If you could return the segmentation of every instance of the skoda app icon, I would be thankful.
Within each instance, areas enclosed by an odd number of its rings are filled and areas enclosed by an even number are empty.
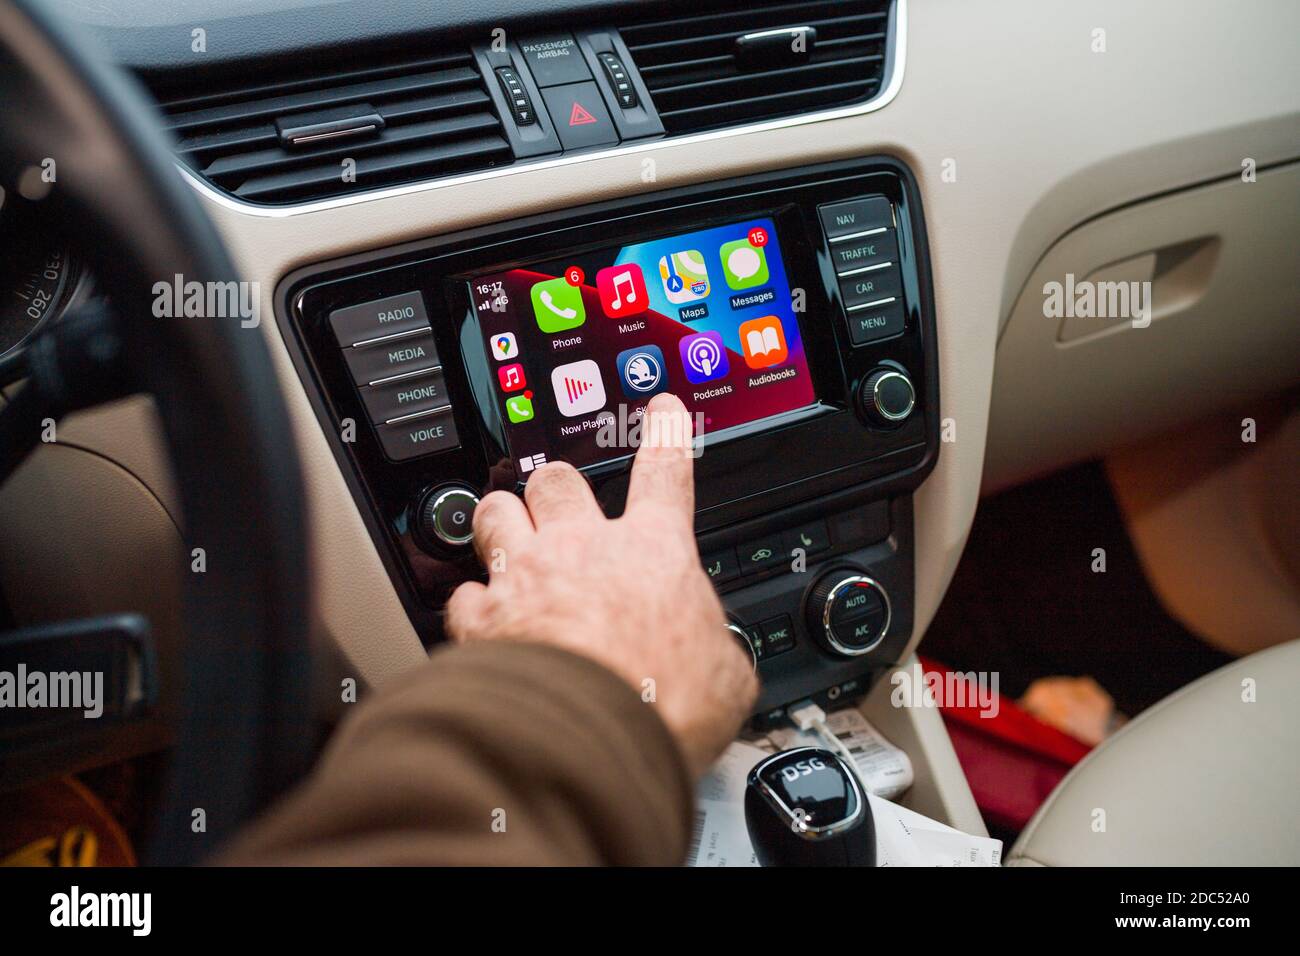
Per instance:
[[[620,384],[627,398],[636,399],[647,398],[665,390],[668,386],[664,356],[659,347],[654,345],[647,345],[629,349],[618,354],[616,361]]]

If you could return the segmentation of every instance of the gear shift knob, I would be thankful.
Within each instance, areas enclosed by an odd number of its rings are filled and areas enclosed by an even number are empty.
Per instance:
[[[759,762],[749,773],[744,802],[747,828],[759,863],[764,866],[875,866],[875,837],[872,813],[855,775],[832,751],[809,747],[780,752]]]

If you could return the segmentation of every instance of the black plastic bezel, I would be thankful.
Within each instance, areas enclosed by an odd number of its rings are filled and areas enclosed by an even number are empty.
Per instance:
[[[494,467],[505,453],[503,439],[481,412],[474,396],[491,393],[466,370],[462,346],[483,343],[468,302],[467,276],[645,236],[680,232],[765,215],[775,219],[791,282],[806,289],[807,308],[799,318],[819,403],[814,409],[745,426],[732,440],[707,450],[697,462],[697,531],[726,539],[728,527],[793,507],[798,514],[817,510],[815,501],[829,495],[838,507],[910,491],[930,472],[938,452],[939,408],[933,301],[922,212],[916,182],[902,162],[882,157],[782,171],[659,192],[488,226],[305,267],[285,277],[277,288],[276,315],[320,423],[418,632],[428,642],[442,636],[438,610],[450,586],[481,571],[471,557],[450,561],[429,556],[417,545],[410,528],[414,505],[426,488],[456,480],[479,491],[514,486],[513,469]],[[458,449],[405,462],[389,462],[377,442],[327,322],[333,309],[414,289],[422,291],[432,323],[462,444]],[[833,267],[817,215],[818,205],[868,194],[886,194],[895,205],[907,317],[903,334],[866,346],[852,347],[839,302]],[[902,427],[886,431],[865,424],[855,410],[855,393],[865,375],[886,359],[906,367],[917,387],[917,409]],[[626,460],[589,470],[598,496],[610,514],[620,513],[626,489]],[[339,435],[345,419],[356,421],[356,442],[344,442]]]

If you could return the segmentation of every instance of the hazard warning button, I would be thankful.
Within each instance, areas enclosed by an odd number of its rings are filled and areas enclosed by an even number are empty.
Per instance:
[[[545,88],[541,91],[548,111],[564,149],[568,151],[595,146],[616,144],[619,139],[595,82],[581,82],[555,87]]]

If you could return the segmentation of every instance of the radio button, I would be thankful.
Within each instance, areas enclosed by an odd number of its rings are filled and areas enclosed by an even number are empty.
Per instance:
[[[378,424],[400,417],[432,410],[449,404],[444,373],[439,369],[426,374],[406,377],[377,385],[363,386],[360,390],[361,397],[372,422]]]
[[[819,215],[827,237],[831,241],[875,229],[894,226],[893,212],[889,200],[882,196],[874,196],[819,207]]]
[[[399,375],[416,371],[431,370],[440,364],[432,333],[426,332],[418,335],[405,336],[368,345],[351,347],[342,350],[355,383],[362,386]]]
[[[841,276],[859,269],[888,262],[897,261],[898,252],[896,235],[893,229],[874,235],[831,245],[831,256],[836,273]]]
[[[900,297],[902,293],[901,275],[896,264],[840,279],[839,288],[844,309],[849,312],[883,300]]]
[[[329,319],[339,345],[346,348],[359,342],[429,327],[430,323],[421,294],[416,291],[363,303],[331,312]]]
[[[896,298],[884,304],[859,309],[846,313],[851,343],[855,346],[861,346],[895,336],[904,330],[905,322],[905,312],[902,299]]]
[[[459,446],[459,439],[450,408],[434,413],[378,426],[376,430],[386,456],[393,461],[401,461],[424,455],[451,449]]]

